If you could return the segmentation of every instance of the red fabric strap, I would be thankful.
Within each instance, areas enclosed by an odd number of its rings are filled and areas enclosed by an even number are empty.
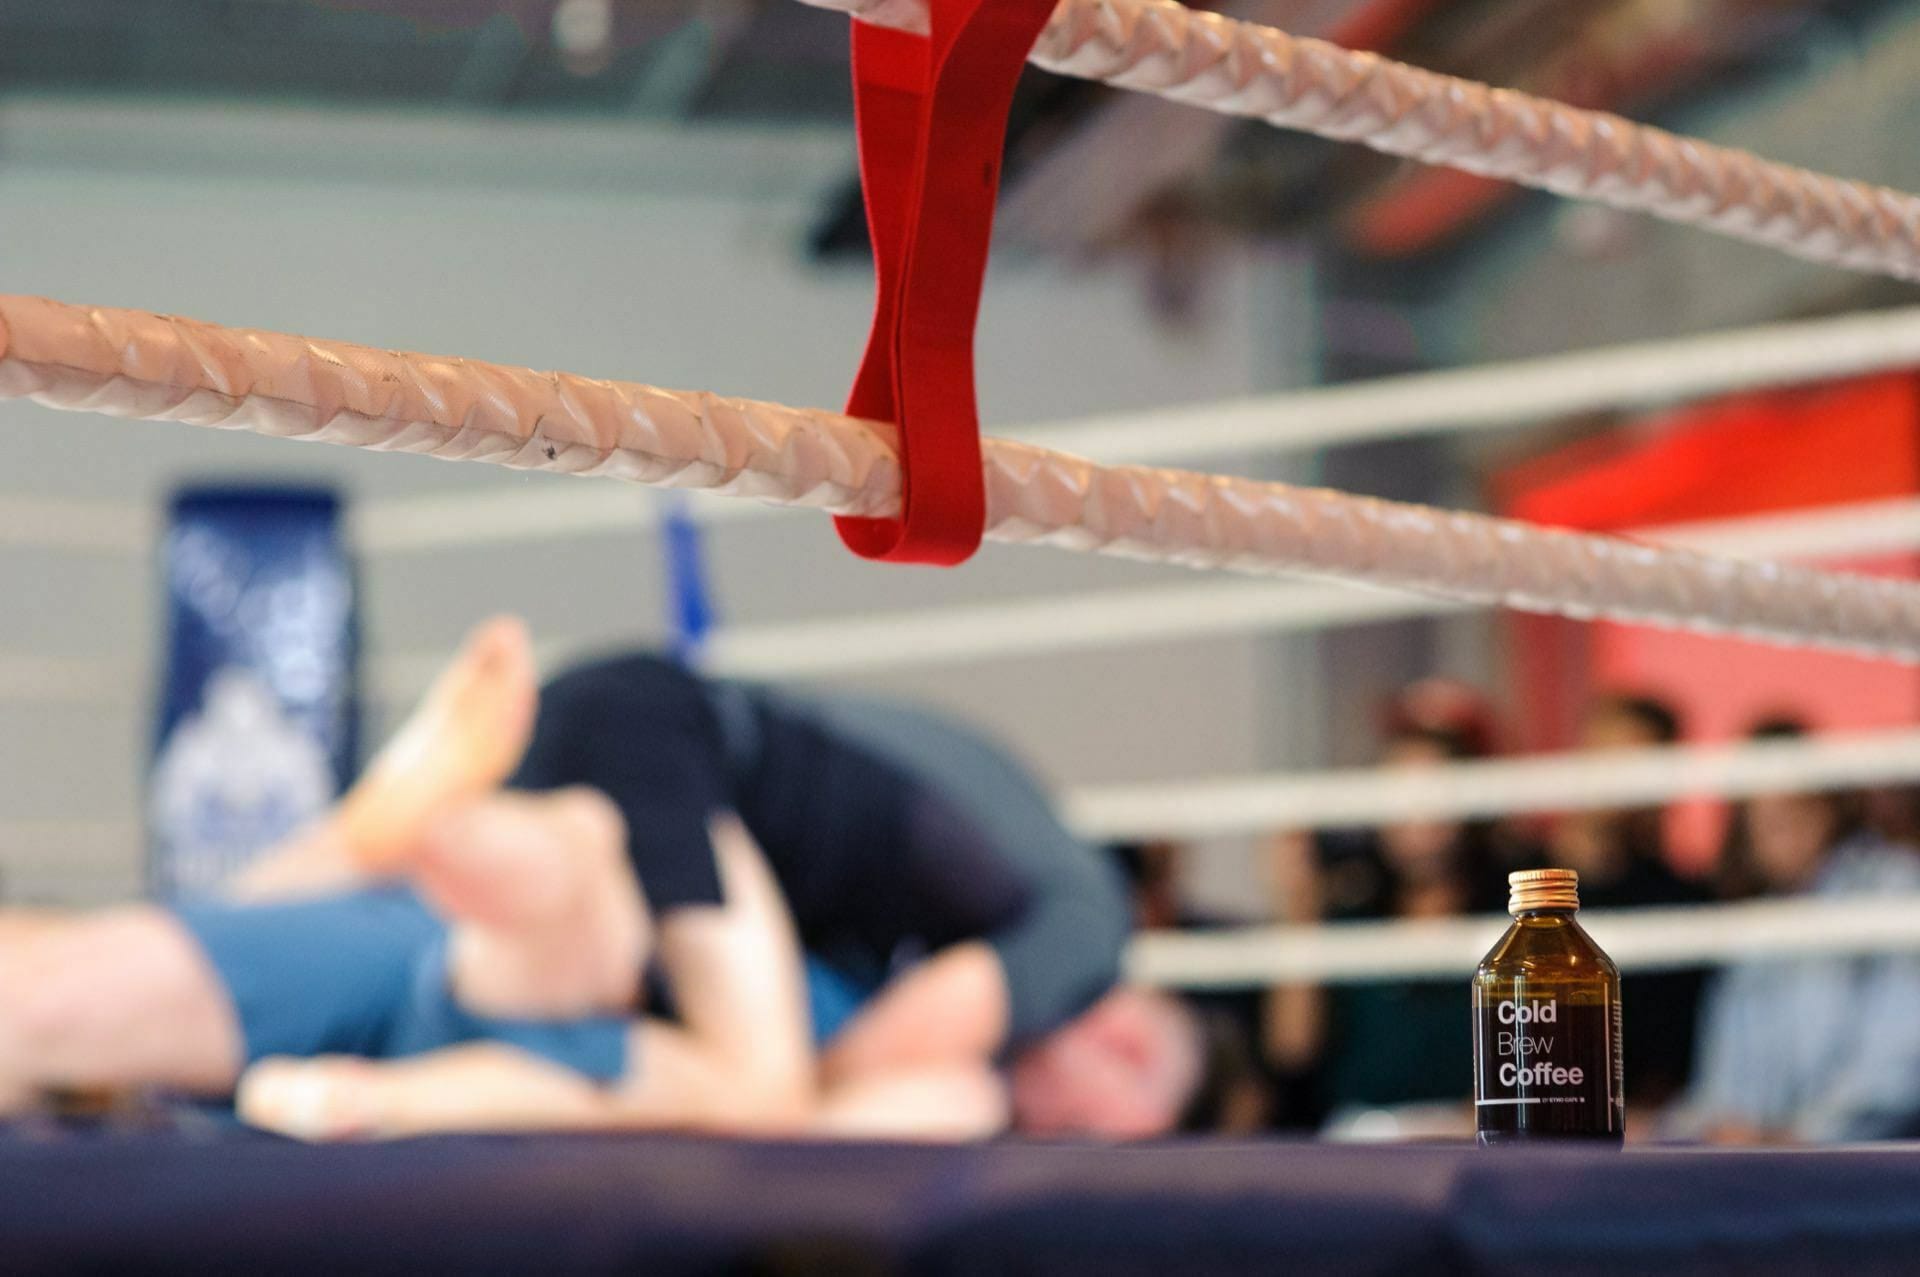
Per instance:
[[[902,515],[895,519],[837,519],[843,542],[866,558],[953,566],[977,550],[985,520],[981,447],[973,368],[973,336],[985,273],[1007,115],[1022,66],[1054,6],[1054,0],[930,0],[931,35],[920,36],[859,22],[853,23],[853,69],[860,164],[877,277],[875,318],[846,410],[850,415],[898,423],[902,475]]]

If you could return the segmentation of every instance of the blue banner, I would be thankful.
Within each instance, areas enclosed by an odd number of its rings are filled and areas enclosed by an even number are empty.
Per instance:
[[[357,747],[355,589],[337,498],[313,489],[207,486],[184,491],[174,500],[163,555],[167,627],[155,755],[148,791],[150,888],[162,900],[202,894],[276,842],[325,811],[351,778]]]
[[[673,650],[683,662],[696,666],[702,658],[706,642],[717,621],[705,566],[704,534],[684,497],[671,493],[662,500],[661,531],[671,612]]]

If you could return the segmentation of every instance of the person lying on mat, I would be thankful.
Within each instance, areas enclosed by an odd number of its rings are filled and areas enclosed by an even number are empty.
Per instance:
[[[987,743],[926,712],[878,702],[807,702],[768,690],[702,680],[674,664],[636,655],[574,670],[539,694],[524,629],[500,620],[479,631],[329,819],[243,876],[225,901],[54,918],[0,916],[0,1104],[46,1086],[158,1086],[235,1097],[245,1119],[314,1138],[443,1130],[618,1126],[971,1138],[1017,1123],[1034,1132],[1143,1136],[1167,1131],[1203,1084],[1205,1045],[1190,1015],[1168,999],[1113,987],[1127,924],[1123,894],[1108,865],[1065,832],[1027,776]]]

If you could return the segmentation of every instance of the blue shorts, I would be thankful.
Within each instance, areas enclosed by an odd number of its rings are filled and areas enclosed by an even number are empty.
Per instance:
[[[228,992],[240,1025],[248,1064],[268,1056],[350,1055],[389,1060],[477,1040],[507,1043],[606,1083],[627,1074],[632,1019],[602,1016],[560,1021],[508,1019],[471,1014],[452,997],[447,979],[447,926],[408,888],[392,886],[286,903],[246,904],[199,902],[176,905],[172,910],[202,948]],[[810,956],[806,967],[816,1041],[823,1042],[841,1027],[870,993]]]

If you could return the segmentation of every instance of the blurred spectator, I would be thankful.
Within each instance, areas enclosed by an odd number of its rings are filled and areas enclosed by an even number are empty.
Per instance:
[[[1144,930],[1171,928],[1198,921],[1189,917],[1180,895],[1178,877],[1180,849],[1177,843],[1167,840],[1114,843],[1110,849],[1127,882],[1133,909],[1135,927]]]
[[[1456,680],[1434,677],[1411,683],[1388,702],[1381,720],[1381,737],[1390,741],[1406,733],[1443,735],[1452,746],[1463,751],[1462,757],[1489,757],[1499,750],[1494,712],[1485,697],[1474,687]]]
[[[1664,810],[1657,808],[1572,812],[1558,819],[1550,830],[1543,864],[1577,870],[1583,909],[1630,908],[1704,903],[1712,897],[1708,886],[1687,880],[1672,869],[1666,845]],[[1627,976],[1622,989],[1626,1098],[1635,1107],[1663,1105],[1684,1090],[1691,1072],[1704,970]],[[1593,753],[1677,745],[1682,736],[1680,718],[1668,704],[1646,695],[1613,695],[1592,705],[1583,723],[1579,748]]]
[[[1470,1058],[1469,991],[1464,979],[1372,982],[1323,988],[1310,985],[1279,986],[1269,995],[1264,1038],[1268,1059],[1284,1079],[1313,1075],[1325,1111],[1336,1116],[1355,1109],[1464,1100],[1464,1062]],[[1295,923],[1373,918],[1427,919],[1495,909],[1505,898],[1490,828],[1480,824],[1430,819],[1313,840],[1298,834],[1280,834],[1269,842],[1280,916]],[[1386,742],[1381,763],[1387,768],[1426,768],[1478,756],[1486,739],[1437,727],[1401,725]]]
[[[1920,847],[1920,786],[1896,786],[1867,790],[1862,796],[1865,822],[1871,830],[1890,842]]]
[[[1180,1117],[1179,1129],[1186,1133],[1249,1134],[1266,1128],[1272,1116],[1273,1100],[1266,1072],[1260,1068],[1256,1048],[1260,1002],[1258,993],[1238,990],[1181,993],[1176,1000],[1190,1012],[1199,1043],[1202,1071],[1191,1102]],[[1236,921],[1207,917],[1191,909],[1181,895],[1179,877],[1183,847],[1172,840],[1118,843],[1110,848],[1128,883],[1136,930],[1233,928]]]
[[[1906,955],[1751,960],[1725,968],[1712,981],[1704,1010],[1698,1076],[1671,1128],[1720,1142],[1829,1141],[1910,1135],[1920,1128],[1920,958]],[[1737,811],[1722,869],[1727,891],[1734,895],[1794,895],[1825,898],[1920,893],[1920,858],[1869,829],[1857,797],[1832,794],[1768,794],[1749,799]],[[1756,738],[1781,739],[1805,734],[1800,724],[1776,719],[1755,729]]]
[[[1573,812],[1555,822],[1548,839],[1548,860],[1554,866],[1578,870],[1583,908],[1604,908],[1696,903],[1708,898],[1706,889],[1679,876],[1669,865],[1662,808],[1646,808]],[[1579,748],[1587,752],[1606,752],[1676,745],[1682,737],[1679,717],[1666,703],[1649,696],[1616,695],[1600,700],[1589,709],[1582,725]]]

